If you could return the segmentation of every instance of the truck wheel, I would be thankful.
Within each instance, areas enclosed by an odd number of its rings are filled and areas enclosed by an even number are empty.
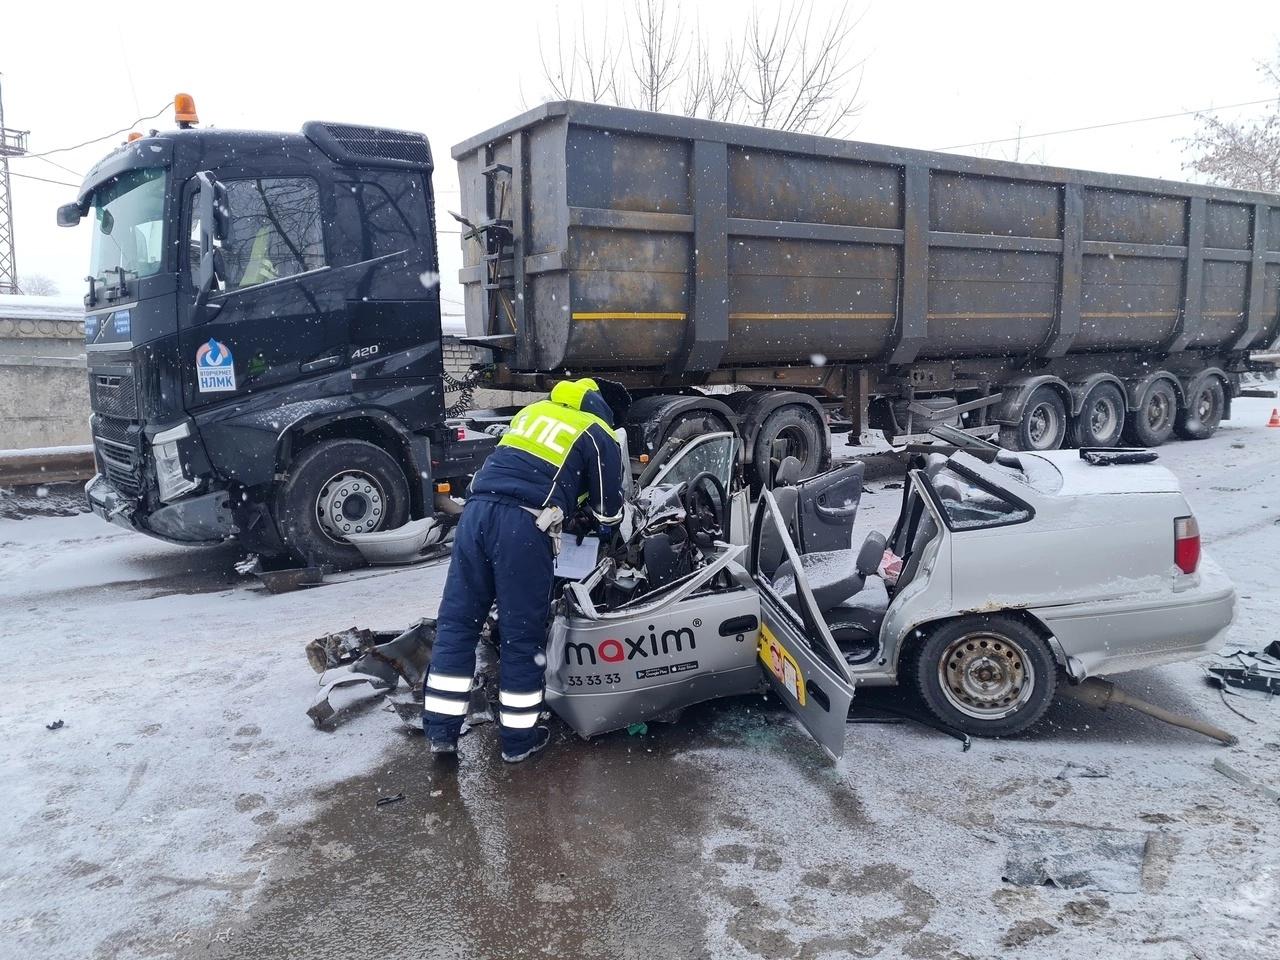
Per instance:
[[[1023,621],[1004,615],[974,615],[950,621],[932,631],[918,651],[913,664],[914,679],[927,708],[944,724],[974,736],[999,737],[1019,734],[1038,721],[1052,701],[1057,681],[1055,661],[1043,640]]]
[[[1172,384],[1163,378],[1149,382],[1140,399],[1138,409],[1127,413],[1125,435],[1130,442],[1143,447],[1159,446],[1168,440],[1173,432],[1177,407],[1177,394]]]
[[[1078,415],[1072,419],[1069,443],[1074,447],[1114,447],[1119,443],[1124,426],[1125,416],[1125,398],[1120,389],[1112,383],[1100,383],[1089,392]]]
[[[762,487],[772,488],[774,475],[782,460],[789,456],[797,457],[801,464],[800,478],[806,478],[815,475],[821,470],[827,453],[825,441],[826,433],[824,425],[812,410],[804,406],[789,404],[776,409],[764,419],[753,443],[752,474],[752,488],[755,493]]]
[[[1000,433],[1000,443],[1007,448],[1018,450],[1033,451],[1053,450],[1061,447],[1066,436],[1067,418],[1065,405],[1061,397],[1053,387],[1045,385],[1034,390],[1024,406],[1020,422],[1015,426],[1002,427]]]
[[[364,561],[358,549],[346,541],[346,534],[396,528],[408,521],[410,494],[407,480],[398,462],[383,449],[367,441],[351,439],[326,440],[304,450],[289,468],[288,476],[277,494],[275,516],[285,546],[297,561],[343,569],[363,565]]]
[[[1221,380],[1215,376],[1210,376],[1188,397],[1186,405],[1180,408],[1174,424],[1174,430],[1178,437],[1185,440],[1206,439],[1214,434],[1220,424],[1225,408],[1225,394]]]

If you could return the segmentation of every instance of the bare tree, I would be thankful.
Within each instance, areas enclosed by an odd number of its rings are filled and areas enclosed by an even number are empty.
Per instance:
[[[34,296],[54,296],[60,294],[60,289],[57,283],[51,278],[42,274],[28,274],[21,278],[18,285],[23,294]]]
[[[1280,192],[1280,53],[1273,63],[1259,63],[1259,70],[1277,90],[1277,98],[1261,117],[1242,121],[1227,120],[1210,113],[1197,114],[1199,128],[1195,135],[1182,141],[1192,157],[1183,165],[1211,182],[1231,187],[1269,192]]]
[[[816,15],[813,0],[791,0],[769,18],[753,10],[739,29],[721,42],[711,40],[697,21],[690,30],[677,0],[633,0],[625,28],[626,72],[617,71],[623,53],[610,42],[607,29],[589,35],[584,22],[568,44],[559,30],[554,52],[542,51],[545,80],[552,97],[579,98],[657,111],[676,109],[686,115],[824,135],[845,135],[861,107],[858,100],[864,60],[854,56],[855,31],[859,22],[845,6],[829,18]]]

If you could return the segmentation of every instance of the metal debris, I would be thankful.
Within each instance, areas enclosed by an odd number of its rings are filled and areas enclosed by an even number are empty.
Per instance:
[[[1249,776],[1220,758],[1215,758],[1213,762],[1213,768],[1235,782],[1250,789],[1275,802],[1280,803],[1280,791]]]
[[[406,795],[402,792],[392,796],[386,796],[376,799],[375,807],[385,807],[403,801],[407,799]]]
[[[1141,890],[1142,869],[1149,835],[1145,832],[1079,826],[1043,826],[1024,824],[1006,830],[1009,851],[1002,877],[1004,881],[1023,886],[1047,886],[1065,889],[1088,888],[1121,893],[1137,893]]]
[[[55,731],[61,729],[65,726],[64,720],[59,719],[50,723],[46,724],[46,730]]]
[[[403,678],[415,700],[419,698],[429,663],[431,646],[435,635],[435,621],[424,619],[400,634],[353,628],[319,638],[307,643],[306,654],[311,667],[321,674],[321,687],[307,714],[318,728],[333,720],[337,714],[329,699],[334,690],[367,683],[378,696],[395,691]]]

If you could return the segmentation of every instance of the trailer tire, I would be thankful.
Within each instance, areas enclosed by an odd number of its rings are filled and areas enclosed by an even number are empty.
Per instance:
[[[1149,381],[1140,396],[1137,409],[1129,412],[1126,417],[1125,437],[1131,442],[1141,447],[1154,447],[1164,444],[1173,434],[1178,406],[1177,392],[1172,383],[1163,377]]]
[[[1081,406],[1079,414],[1071,419],[1069,442],[1072,447],[1114,447],[1118,445],[1125,425],[1126,405],[1123,393],[1114,383],[1104,382],[1096,385],[1089,392]]]
[[[928,710],[945,725],[974,736],[1001,737],[1019,734],[1037,722],[1052,703],[1057,683],[1057,668],[1051,651],[1035,630],[1018,618],[997,614],[981,614],[953,619],[932,630],[917,650],[909,665],[917,688]]]
[[[1019,421],[1016,425],[1002,427],[1000,431],[1000,445],[1010,449],[1028,451],[1042,451],[1059,449],[1067,436],[1067,413],[1065,404],[1059,392],[1050,385],[1041,385],[1031,393],[1022,409]]]
[[[764,419],[755,437],[752,450],[751,481],[753,493],[758,493],[761,488],[772,488],[774,475],[782,459],[787,456],[795,456],[801,463],[800,478],[806,478],[817,474],[823,467],[825,427],[810,408],[796,404],[788,404],[777,408]],[[785,444],[785,451],[775,451],[775,444],[780,441]]]
[[[1220,425],[1225,409],[1226,397],[1222,382],[1217,376],[1210,375],[1189,393],[1185,404],[1181,406],[1174,424],[1174,430],[1177,436],[1185,440],[1206,439],[1214,434]]]
[[[379,446],[364,440],[341,438],[326,440],[304,449],[290,466],[287,477],[278,490],[273,510],[280,536],[290,554],[301,563],[345,569],[365,564],[359,549],[342,539],[342,527],[365,532],[398,528],[409,519],[410,491],[405,473],[396,459]]]

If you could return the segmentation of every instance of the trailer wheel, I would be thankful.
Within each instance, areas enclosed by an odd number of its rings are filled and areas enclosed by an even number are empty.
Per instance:
[[[752,490],[757,493],[761,487],[772,488],[775,473],[782,460],[789,456],[797,457],[801,464],[800,478],[806,478],[817,474],[823,466],[825,429],[815,413],[807,407],[789,403],[776,409],[765,418],[754,440],[752,464]]]
[[[1167,379],[1157,379],[1150,382],[1142,393],[1137,410],[1129,412],[1126,418],[1125,436],[1134,444],[1145,447],[1159,446],[1168,440],[1173,433],[1178,404],[1176,389]]]
[[[1097,385],[1088,393],[1078,415],[1072,419],[1069,443],[1074,447],[1115,447],[1119,442],[1123,431],[1125,419],[1125,398],[1120,389],[1113,383],[1104,382]]]
[[[1225,408],[1225,392],[1221,380],[1215,376],[1208,376],[1187,399],[1186,405],[1180,408],[1173,429],[1179,438],[1186,440],[1206,439],[1214,434],[1220,424]]]
[[[1037,722],[1051,704],[1057,684],[1056,664],[1046,644],[1027,624],[1013,617],[984,613],[947,622],[931,632],[917,652],[913,665],[914,681],[927,708],[944,724],[977,737],[1001,737],[1019,734]]]
[[[1024,406],[1019,423],[1014,426],[1003,426],[1000,432],[1000,443],[1007,448],[1018,450],[1033,451],[1055,450],[1061,447],[1067,433],[1067,417],[1065,404],[1057,391],[1052,386],[1044,385],[1034,389]]]
[[[374,443],[353,439],[326,440],[304,450],[289,468],[288,476],[277,493],[274,515],[285,546],[297,561],[343,569],[363,565],[363,556],[345,538],[347,533],[394,529],[408,521],[410,494],[407,480],[397,460]]]

